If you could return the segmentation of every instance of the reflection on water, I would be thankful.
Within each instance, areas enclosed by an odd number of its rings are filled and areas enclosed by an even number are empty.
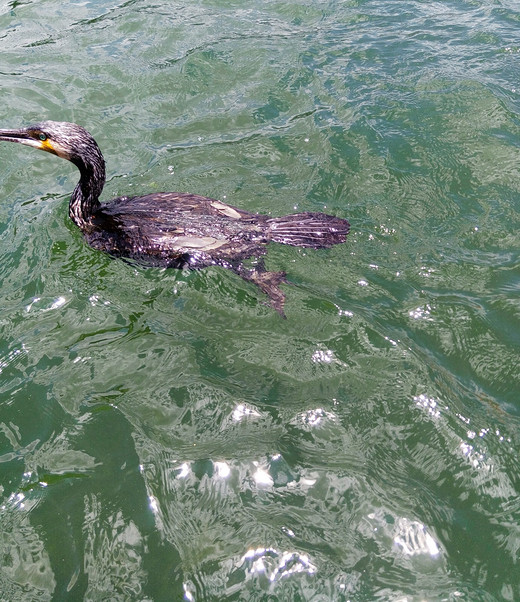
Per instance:
[[[98,599],[125,600],[514,600],[520,597],[518,565],[520,511],[518,470],[519,310],[518,8],[512,2],[392,2],[250,3],[247,7],[216,0],[193,5],[136,2],[16,3],[1,5],[4,127],[45,119],[75,120],[91,129],[107,156],[107,196],[173,189],[211,195],[248,210],[279,215],[296,211],[326,211],[350,219],[353,228],[346,245],[318,252],[271,246],[266,267],[287,272],[287,320],[280,320],[253,286],[222,269],[189,273],[137,268],[88,249],[66,214],[66,198],[78,175],[66,162],[9,145],[1,146],[0,261],[1,294],[0,387],[0,589],[5,600]]]

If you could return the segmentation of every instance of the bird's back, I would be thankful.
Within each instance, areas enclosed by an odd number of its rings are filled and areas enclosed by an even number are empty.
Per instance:
[[[139,197],[120,197],[100,206],[91,219],[91,227],[85,232],[89,243],[94,247],[117,256],[124,256],[143,261],[149,264],[176,267],[203,267],[209,265],[222,265],[228,262],[234,262],[250,256],[264,254],[263,245],[269,240],[266,236],[266,216],[258,215],[229,206],[215,199],[190,194],[172,193],[154,193]]]

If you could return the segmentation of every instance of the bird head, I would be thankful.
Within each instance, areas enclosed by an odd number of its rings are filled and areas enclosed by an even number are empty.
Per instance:
[[[73,123],[49,121],[45,121],[25,128],[11,130],[5,129],[0,129],[0,141],[10,141],[33,147],[51,153],[68,160],[78,165],[80,163],[84,164],[89,157],[102,155],[99,148],[91,135],[82,127]]]

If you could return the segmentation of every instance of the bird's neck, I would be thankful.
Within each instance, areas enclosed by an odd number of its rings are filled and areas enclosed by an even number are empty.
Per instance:
[[[72,194],[69,205],[69,215],[72,220],[81,230],[88,230],[91,218],[100,205],[99,199],[105,182],[105,163],[100,151],[99,154],[89,157],[88,163],[82,160],[74,161],[80,172],[80,179]]]

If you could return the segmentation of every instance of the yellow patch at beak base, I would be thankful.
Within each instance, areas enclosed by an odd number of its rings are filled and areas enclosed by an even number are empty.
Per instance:
[[[43,141],[39,141],[41,142],[41,149],[45,151],[50,152],[54,154],[56,154],[56,152],[51,142],[47,139]]]

